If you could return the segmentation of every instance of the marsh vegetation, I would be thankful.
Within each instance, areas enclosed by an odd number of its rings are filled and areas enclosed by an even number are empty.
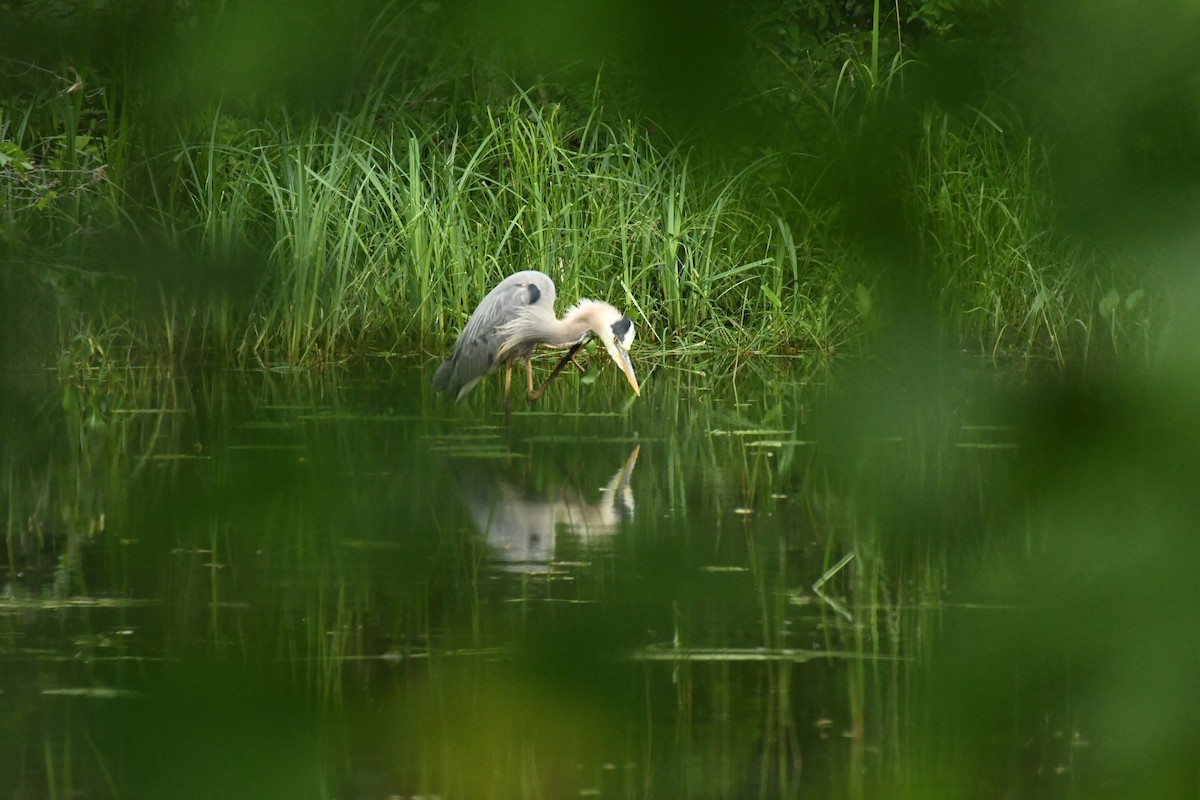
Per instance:
[[[1193,271],[1198,186],[1194,16],[1169,1],[1146,7],[937,2],[701,2],[689,17],[658,6],[437,3],[146,4],[131,0],[101,4],[0,3],[0,459],[5,537],[0,604],[0,784],[28,797],[1195,797],[1197,563],[1200,335]],[[634,320],[638,398],[598,352],[505,420],[494,381],[452,406],[430,393],[432,372],[477,302],[502,277],[523,268],[554,276],[561,305],[584,296],[610,301]]]
[[[38,30],[37,10],[10,9],[13,48],[5,63],[6,114],[0,125],[7,318],[40,364],[60,352],[132,363],[314,364],[412,349],[451,337],[479,298],[503,276],[527,267],[553,275],[563,297],[596,295],[632,310],[649,346],[662,353],[862,353],[876,330],[924,315],[944,344],[1004,358],[1050,356],[1063,363],[1151,349],[1161,301],[1128,252],[1105,250],[1065,226],[1053,205],[1055,140],[1037,135],[1009,94],[978,86],[965,98],[954,96],[949,74],[965,65],[937,60],[940,49],[963,45],[958,35],[929,33],[931,59],[878,31],[805,33],[803,6],[751,16],[725,33],[696,22],[727,45],[701,73],[728,70],[740,85],[706,92],[681,76],[647,76],[630,66],[592,69],[588,58],[529,82],[530,61],[470,28],[471,14],[359,4],[320,43],[301,41],[323,57],[310,64],[253,38],[258,24],[283,37],[290,17],[267,21],[199,6],[150,16],[145,31],[109,40],[100,36],[139,10],[134,2],[69,16],[65,52],[15,32]],[[673,77],[688,106],[656,100],[655,81]],[[339,48],[352,49],[334,79],[319,73]],[[302,6],[293,22],[331,23],[319,9]],[[1003,15],[982,33],[1005,45]],[[1170,148],[1152,128],[1140,146]]]

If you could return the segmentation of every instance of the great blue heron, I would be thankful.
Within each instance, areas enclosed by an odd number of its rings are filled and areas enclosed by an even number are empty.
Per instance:
[[[639,396],[640,390],[628,352],[634,337],[634,329],[630,320],[608,303],[582,299],[559,320],[554,311],[556,292],[552,279],[542,272],[530,270],[512,274],[491,290],[474,311],[456,341],[451,356],[441,364],[433,377],[433,389],[461,400],[486,376],[505,366],[504,403],[508,409],[512,364],[523,360],[527,374],[527,395],[530,401],[538,401],[550,382],[582,347],[589,333],[598,338]],[[534,390],[530,358],[538,345],[570,349],[539,389]]]

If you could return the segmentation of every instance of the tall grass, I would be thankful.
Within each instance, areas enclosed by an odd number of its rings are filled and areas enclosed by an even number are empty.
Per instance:
[[[82,341],[106,357],[192,359],[202,356],[243,363],[324,363],[364,354],[440,351],[492,285],[514,270],[541,269],[557,280],[561,308],[581,297],[603,298],[625,309],[638,325],[639,345],[664,353],[836,353],[854,350],[887,310],[871,290],[874,271],[836,193],[822,186],[825,165],[855,153],[799,154],[773,149],[717,157],[693,141],[673,141],[652,127],[610,114],[598,88],[588,100],[551,101],[540,88],[438,110],[375,89],[343,112],[250,114],[219,106],[178,119],[173,142],[139,136],[136,105],[115,102],[106,86],[92,95],[48,93],[23,98],[0,122],[4,157],[0,210],[5,242],[20,265],[2,278],[56,320],[59,353]],[[1042,188],[1045,154],[1004,122],[928,111],[914,145],[889,164],[907,190],[904,211],[930,262],[946,340],[990,353],[1051,353],[1062,362],[1102,340],[1120,349],[1125,329],[1144,334],[1140,288],[1096,279],[1090,255],[1054,231],[1049,197]],[[855,141],[875,97],[895,90],[902,58],[881,76],[877,40],[867,62],[847,61],[827,98],[796,106],[795,113]]]
[[[1049,201],[1037,170],[1042,160],[1030,139],[1009,143],[1014,134],[980,112],[969,124],[952,124],[949,114],[926,114],[920,161],[913,165],[914,188],[927,257],[932,261],[937,295],[950,336],[956,341],[973,342],[984,352],[1050,353],[1061,362],[1072,349],[1063,339],[1080,333],[1074,321],[1087,319],[1091,297],[1086,276],[1087,258],[1081,249],[1052,234],[1048,223]]]
[[[584,296],[606,299],[626,309],[638,321],[641,339],[665,350],[703,347],[771,349],[786,345],[834,350],[850,336],[850,325],[831,323],[831,306],[848,319],[841,265],[808,242],[822,219],[786,197],[764,191],[759,173],[773,157],[765,157],[727,176],[696,166],[688,148],[659,143],[634,125],[610,126],[597,113],[575,122],[561,106],[539,106],[520,93],[507,107],[481,109],[482,123],[468,130],[426,125],[397,113],[386,127],[353,115],[301,127],[283,124],[180,148],[180,179],[199,225],[195,237],[213,260],[229,259],[238,247],[260,242],[265,254],[263,287],[237,349],[265,360],[314,361],[338,355],[366,343],[385,350],[456,333],[476,303],[502,276],[521,269],[540,269],[555,278],[563,304]]]

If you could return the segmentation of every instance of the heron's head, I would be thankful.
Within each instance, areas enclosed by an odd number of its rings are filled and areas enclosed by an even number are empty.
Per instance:
[[[634,337],[634,329],[631,321],[622,313],[613,307],[606,304],[597,303],[593,331],[604,346],[610,356],[628,380],[636,395],[640,396],[640,389],[629,354]]]

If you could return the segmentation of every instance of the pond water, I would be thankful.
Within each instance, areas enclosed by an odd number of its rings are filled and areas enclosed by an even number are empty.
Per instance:
[[[1138,725],[1161,722],[1118,675],[1105,687],[1088,668],[1111,665],[1103,642],[1145,620],[1098,625],[1084,657],[1061,626],[1098,596],[1112,598],[1112,556],[1078,590],[1056,567],[1077,555],[1069,524],[1060,547],[1043,539],[1042,502],[1030,473],[1043,469],[1006,379],[983,369],[899,376],[879,370],[806,371],[803,362],[734,364],[713,374],[677,361],[645,367],[644,396],[635,399],[609,367],[591,385],[569,375],[533,408],[517,399],[511,419],[502,415],[495,381],[456,407],[431,396],[428,366],[396,361],[350,371],[215,372],[191,377],[145,370],[9,376],[5,385],[7,540],[0,617],[0,774],[13,797],[493,798],[1062,796],[1143,786],[1138,751],[1155,738],[1112,739],[1123,723],[1105,717],[1138,708]],[[1164,708],[1192,698],[1195,633],[1181,638],[1189,669],[1160,675]],[[1188,787],[1188,767],[1164,760],[1158,778]],[[1186,750],[1196,741],[1164,724],[1158,733]]]

